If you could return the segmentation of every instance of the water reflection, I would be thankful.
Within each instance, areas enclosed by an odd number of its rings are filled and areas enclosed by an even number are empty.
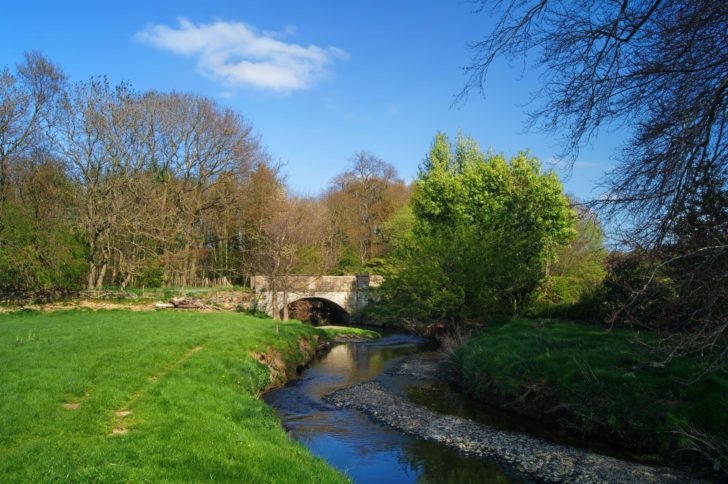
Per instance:
[[[427,483],[450,483],[454,484],[467,483],[511,483],[516,481],[506,475],[496,466],[480,459],[470,458],[464,458],[451,449],[441,447],[427,441],[414,441],[406,446],[407,458],[411,466],[422,470],[419,476],[418,482]]]
[[[461,391],[441,380],[431,382],[417,382],[417,384],[402,384],[403,394],[412,402],[442,414],[454,415],[497,428],[539,436],[547,440],[590,450],[594,452],[636,462],[650,463],[649,457],[641,456],[624,448],[603,442],[579,437],[556,427],[551,427],[536,420],[503,411],[493,406],[485,405],[464,395]]]
[[[376,424],[359,412],[351,409],[339,409],[323,402],[321,398],[337,389],[374,378],[383,374],[397,359],[421,350],[427,342],[414,336],[394,335],[375,342],[342,344],[335,347],[326,355],[306,369],[299,378],[282,388],[268,393],[264,398],[266,402],[276,408],[284,424],[293,438],[302,442],[314,453],[347,474],[356,482],[512,482],[498,468],[482,460],[466,458],[446,448],[405,436],[387,427]],[[411,383],[398,378],[397,385]]]

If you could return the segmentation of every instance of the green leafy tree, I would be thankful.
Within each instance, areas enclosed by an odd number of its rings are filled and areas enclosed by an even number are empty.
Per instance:
[[[13,190],[6,191],[6,200],[0,204],[0,211],[3,217],[3,223],[0,227],[0,239],[3,243],[0,252],[0,292],[11,292],[27,293],[77,289],[85,272],[86,247],[73,226],[74,212],[72,191],[74,187],[65,175],[61,166],[53,160],[40,159],[17,160],[9,166],[13,177]]]
[[[572,205],[576,207],[577,216],[574,227],[576,232],[576,237],[568,244],[556,247],[554,259],[547,265],[547,275],[537,297],[536,312],[549,309],[553,306],[572,305],[583,299],[592,297],[606,275],[606,263],[607,251],[604,247],[604,233],[595,213],[584,206],[572,200]]]
[[[573,226],[575,217],[556,175],[551,172],[543,172],[537,159],[522,153],[508,161],[501,155],[483,152],[474,140],[460,134],[453,146],[444,134],[438,133],[422,165],[412,198],[412,208],[415,219],[413,235],[395,254],[392,270],[383,288],[384,297],[398,316],[419,321],[457,321],[483,318],[491,315],[518,313],[532,297],[546,274],[547,262],[553,259],[556,248],[569,242],[575,235]]]

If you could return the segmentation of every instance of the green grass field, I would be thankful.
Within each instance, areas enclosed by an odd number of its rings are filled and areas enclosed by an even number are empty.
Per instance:
[[[674,431],[692,428],[702,433],[718,446],[728,441],[728,375],[725,371],[713,373],[691,384],[683,384],[699,374],[699,361],[695,358],[679,358],[664,368],[648,364],[655,358],[638,342],[634,331],[622,329],[609,330],[589,325],[554,321],[513,320],[504,324],[492,325],[479,331],[454,353],[453,359],[460,371],[464,383],[476,394],[488,400],[488,395],[497,394],[496,400],[513,403],[510,408],[519,409],[537,418],[549,418],[549,407],[557,404],[570,415],[569,423],[584,434],[606,437],[642,450],[656,452],[666,456],[680,455],[679,450],[693,445]]]
[[[344,477],[287,437],[273,410],[256,398],[260,391],[268,385],[268,370],[250,355],[274,347],[290,362],[301,362],[300,338],[328,337],[324,332],[296,322],[284,324],[233,313],[94,311],[73,310],[48,313],[13,313],[0,316],[0,482],[77,481],[129,481],[344,482]]]

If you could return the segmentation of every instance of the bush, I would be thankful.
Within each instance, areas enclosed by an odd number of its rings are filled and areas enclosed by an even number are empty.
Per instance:
[[[45,293],[55,291],[68,291],[77,290],[81,287],[87,266],[85,247],[73,229],[61,224],[42,226],[28,212],[28,208],[15,203],[8,202],[0,206],[0,239],[2,246],[0,253],[0,290],[10,292]]]
[[[242,305],[238,305],[236,308],[237,312],[241,313],[261,319],[272,319],[270,315],[263,311],[261,311],[256,308],[252,308],[246,307]]]
[[[675,300],[677,295],[672,280],[654,256],[638,252],[632,252],[628,254],[612,254],[608,262],[608,273],[595,296],[599,303],[601,317],[608,323],[641,327],[651,327],[653,322],[664,320],[666,315],[666,310]]]
[[[163,274],[164,270],[158,260],[154,260],[143,267],[135,277],[135,286],[143,286],[147,288],[157,288],[162,286],[163,282]]]

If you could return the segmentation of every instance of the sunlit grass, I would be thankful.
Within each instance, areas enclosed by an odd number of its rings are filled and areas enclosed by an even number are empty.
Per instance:
[[[325,329],[328,334],[334,335],[347,335],[354,336],[358,338],[374,340],[380,338],[381,336],[377,331],[369,330],[364,328],[348,327],[331,327]]]
[[[233,313],[90,311],[73,310],[50,313],[14,313],[0,316],[0,475],[3,481],[130,481],[341,482],[343,477],[286,436],[273,410],[255,397],[268,383],[268,370],[250,355],[275,346],[286,359],[300,362],[299,339],[323,335],[322,331],[294,322],[286,324]]]

